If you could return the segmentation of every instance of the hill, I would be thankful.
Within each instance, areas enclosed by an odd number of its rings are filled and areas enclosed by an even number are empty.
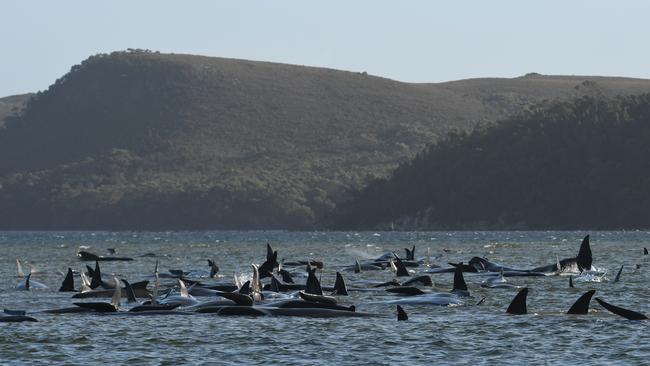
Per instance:
[[[377,180],[356,194],[354,199],[340,206],[333,222],[336,228],[367,228],[386,227],[429,229],[468,228],[503,229],[634,229],[650,227],[650,142],[650,94],[613,98],[582,97],[573,101],[547,103],[496,125],[468,133],[453,134],[431,146],[413,160],[398,167],[389,179]]]
[[[400,163],[409,160],[430,143],[453,131],[465,131],[506,117],[542,100],[590,95],[612,96],[650,91],[650,80],[588,77],[550,77],[533,74],[513,79],[479,79],[437,84],[416,84],[404,83],[355,72],[261,62],[137,51],[95,55],[75,66],[45,91],[32,96],[21,114],[8,117],[0,135],[0,228],[17,229],[190,229],[312,228],[353,190],[378,177],[385,176]]]
[[[16,95],[0,98],[0,127],[4,126],[4,119],[9,116],[20,112],[24,106],[27,101],[33,94],[23,94],[21,95]]]

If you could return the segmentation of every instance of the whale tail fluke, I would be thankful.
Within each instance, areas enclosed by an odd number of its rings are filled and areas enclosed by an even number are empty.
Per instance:
[[[566,314],[588,314],[589,304],[591,299],[595,292],[595,290],[590,290],[582,295],[571,307]]]
[[[518,315],[522,315],[527,314],[527,306],[526,299],[527,301],[528,288],[526,287],[519,291],[519,292],[514,298],[510,304],[506,312],[510,314]]]
[[[337,295],[343,296],[347,296],[348,294],[347,287],[343,277],[340,272],[336,272],[336,281],[334,287],[334,293]]]
[[[404,321],[408,320],[408,315],[400,305],[397,305],[397,320],[400,321]]]
[[[645,320],[649,318],[643,314],[616,306],[610,304],[599,298],[596,298],[596,301],[602,306],[609,311],[615,314],[625,318],[629,320]]]
[[[74,284],[73,273],[71,268],[68,268],[68,270],[65,278],[59,290],[59,292],[71,292],[75,291],[74,288]]]
[[[591,236],[587,235],[584,238],[580,247],[579,252],[576,258],[577,264],[580,271],[587,270],[591,269],[592,263],[592,254],[589,241]]]

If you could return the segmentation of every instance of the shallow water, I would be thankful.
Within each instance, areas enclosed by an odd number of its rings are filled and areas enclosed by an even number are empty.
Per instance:
[[[175,232],[153,233],[109,232],[0,232],[0,307],[33,311],[71,306],[71,293],[57,293],[64,272],[69,267],[79,271],[92,262],[80,262],[75,255],[78,246],[86,245],[92,253],[105,254],[107,248],[116,248],[119,256],[135,257],[133,262],[102,262],[102,273],[113,273],[132,282],[150,278],[156,260],[160,261],[161,272],[168,269],[207,270],[205,258],[214,258],[219,265],[225,282],[235,274],[250,274],[250,264],[264,262],[267,241],[287,260],[312,258],[326,262],[321,278],[323,285],[333,285],[335,271],[357,259],[375,258],[387,251],[404,252],[402,248],[416,245],[416,257],[423,258],[429,248],[435,264],[446,266],[447,262],[467,261],[473,256],[484,256],[494,262],[513,267],[526,268],[555,263],[556,259],[576,256],[583,235],[590,234],[595,266],[608,270],[608,280],[601,283],[576,283],[576,289],[568,288],[568,277],[525,277],[507,279],[513,284],[530,287],[527,316],[507,316],[504,311],[518,290],[480,288],[483,277],[470,274],[465,276],[472,295],[465,306],[444,307],[405,305],[410,321],[396,322],[394,305],[368,303],[395,298],[382,292],[352,292],[350,297],[339,297],[344,304],[356,304],[359,310],[379,314],[372,318],[220,317],[210,314],[186,316],[134,316],[79,314],[57,315],[34,313],[39,323],[0,323],[0,359],[2,363],[35,364],[44,362],[74,364],[115,363],[171,365],[176,364],[357,364],[361,363],[388,364],[546,364],[551,363],[626,364],[646,364],[650,356],[649,321],[628,321],[609,313],[593,301],[588,316],[569,316],[564,313],[581,294],[592,288],[607,301],[648,314],[648,260],[642,256],[642,247],[650,247],[650,232],[315,232]],[[49,286],[49,290],[19,291],[13,287],[22,280],[16,277],[15,258],[23,259],[26,273],[32,264],[38,272],[31,277]],[[390,271],[358,273],[343,272],[349,287],[358,279],[387,280],[393,278]],[[432,278],[440,289],[451,287],[452,274],[433,274]],[[626,266],[619,283],[612,281],[621,264]],[[482,297],[486,298],[484,305],[472,306]],[[150,252],[156,253],[156,258],[138,256]]]

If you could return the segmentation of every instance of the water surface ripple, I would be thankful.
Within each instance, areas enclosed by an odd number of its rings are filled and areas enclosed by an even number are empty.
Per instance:
[[[205,258],[215,258],[226,281],[234,274],[250,273],[250,263],[263,263],[267,241],[279,251],[279,259],[322,259],[326,265],[321,277],[324,285],[333,285],[336,269],[360,259],[374,258],[387,251],[403,252],[402,248],[416,245],[416,257],[423,257],[428,247],[436,264],[443,266],[448,262],[468,261],[472,256],[484,256],[495,262],[513,267],[526,268],[555,263],[556,259],[575,256],[583,236],[590,233],[595,265],[608,270],[609,281],[598,283],[576,283],[576,289],[569,288],[567,277],[526,277],[509,279],[513,284],[530,287],[528,302],[529,316],[510,316],[503,313],[517,290],[480,288],[481,276],[466,274],[473,304],[482,297],[487,298],[482,306],[437,307],[433,306],[405,306],[410,318],[407,322],[395,322],[394,306],[367,303],[394,298],[386,294],[356,292],[341,300],[346,304],[356,304],[360,310],[384,315],[375,318],[325,319],[278,317],[218,317],[211,314],[188,316],[125,316],[81,314],[53,315],[35,313],[38,323],[0,323],[0,362],[11,364],[116,364],[147,365],[206,364],[279,364],[294,365],[315,364],[477,364],[481,365],[562,364],[647,364],[650,354],[649,322],[624,320],[611,314],[592,301],[590,313],[585,316],[569,316],[564,313],[580,295],[590,289],[612,303],[649,314],[648,259],[642,256],[642,247],[650,247],[650,232],[358,232],[294,232],[272,231],[216,232],[0,232],[0,306],[10,309],[40,310],[71,306],[70,294],[56,292],[68,267],[79,270],[92,263],[81,262],[74,256],[79,245],[89,246],[92,252],[104,254],[107,248],[117,248],[118,255],[136,257],[134,262],[102,262],[102,271],[135,281],[149,277],[157,259],[162,269],[207,269]],[[32,264],[38,271],[33,278],[48,285],[50,290],[18,291],[13,287],[22,280],[16,277],[15,258],[25,261],[25,272]],[[390,271],[343,274],[350,283],[356,279],[387,280],[393,278]],[[450,287],[452,280],[450,273],[431,276],[439,288]],[[619,283],[612,282],[617,270],[623,263],[625,267]],[[138,256],[155,252],[156,258]]]

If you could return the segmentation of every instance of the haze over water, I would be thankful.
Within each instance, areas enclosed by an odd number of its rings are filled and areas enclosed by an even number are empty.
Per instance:
[[[217,260],[223,281],[229,281],[234,273],[249,275],[251,263],[263,263],[267,241],[287,260],[312,258],[324,261],[322,285],[333,285],[335,272],[359,259],[373,259],[388,251],[403,253],[403,247],[416,246],[416,258],[424,257],[429,247],[434,264],[446,267],[448,262],[468,261],[472,256],[486,256],[489,260],[511,267],[526,268],[555,263],[556,259],[575,256],[584,235],[590,234],[595,266],[608,270],[607,280],[601,283],[576,283],[576,289],[569,288],[567,277],[521,277],[507,279],[513,284],[530,287],[527,316],[505,315],[505,309],[518,290],[480,288],[481,275],[464,274],[473,298],[467,304],[474,304],[485,296],[485,302],[479,306],[438,307],[434,306],[404,306],[409,315],[408,322],[396,322],[394,305],[368,303],[395,298],[384,292],[351,292],[351,296],[338,298],[345,304],[355,304],[358,310],[376,313],[379,317],[318,319],[290,317],[219,317],[209,313],[186,316],[138,316],[82,314],[55,315],[35,313],[38,323],[0,323],[0,360],[9,363],[40,364],[47,362],[77,364],[97,363],[140,364],[360,364],[427,364],[436,363],[483,364],[644,364],[650,356],[650,339],[647,322],[628,321],[609,313],[593,301],[587,316],[570,316],[564,314],[580,295],[590,289],[597,289],[596,296],[618,305],[648,314],[648,261],[642,257],[643,247],[649,247],[650,232],[307,232],[145,232],[0,232],[0,303],[3,308],[33,311],[71,306],[71,293],[58,293],[63,271],[70,267],[78,271],[91,263],[76,259],[77,246],[86,245],[92,253],[105,254],[107,248],[117,248],[118,255],[134,257],[133,262],[102,262],[102,273],[113,273],[132,282],[150,278],[157,259],[161,269],[206,270],[206,258]],[[16,278],[15,258],[25,261],[25,272],[32,265],[39,271],[32,278],[48,285],[48,290],[18,291],[13,287],[23,279]],[[343,272],[350,288],[355,279],[391,280],[392,271],[359,273]],[[452,282],[451,274],[433,274],[432,279],[439,288],[449,288]],[[623,263],[625,267],[619,283],[612,282],[617,270]],[[138,256],[152,252],[156,258]]]

